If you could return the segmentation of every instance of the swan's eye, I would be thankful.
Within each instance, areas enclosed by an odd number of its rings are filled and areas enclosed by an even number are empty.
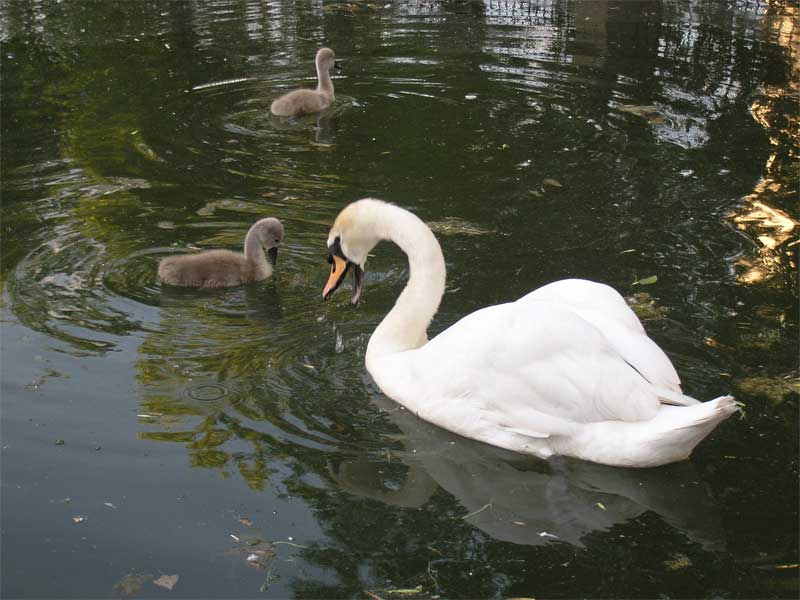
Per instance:
[[[329,264],[333,264],[334,262],[332,254],[329,253],[327,257],[327,263]]]

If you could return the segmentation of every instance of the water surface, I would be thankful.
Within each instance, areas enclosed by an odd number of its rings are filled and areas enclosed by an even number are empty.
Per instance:
[[[366,597],[715,597],[796,597],[798,592],[798,430],[797,353],[798,9],[782,2],[318,2],[223,0],[183,2],[73,2],[21,0],[0,6],[2,43],[2,596],[6,597]],[[404,285],[408,269],[398,249],[381,245],[370,260],[361,306],[350,308],[346,291],[323,304],[327,229],[343,205],[371,194],[412,209],[435,229],[448,263],[448,290],[431,329],[434,334],[476,308],[510,300],[559,277],[585,277],[611,284],[636,305],[648,331],[675,363],[688,394],[705,400],[732,391],[745,406],[745,416],[724,422],[685,463],[645,471],[616,469],[574,461],[536,461],[470,442],[414,419],[381,394],[362,366],[367,340]],[[288,232],[274,279],[254,285],[215,292],[162,288],[156,280],[157,260],[169,254],[210,247],[237,248],[254,219],[280,217]],[[268,115],[270,99],[295,85],[313,85],[312,58],[322,44],[333,47],[345,71],[334,79],[338,100],[331,112],[289,124]],[[163,575],[179,575],[171,592],[152,582]]]

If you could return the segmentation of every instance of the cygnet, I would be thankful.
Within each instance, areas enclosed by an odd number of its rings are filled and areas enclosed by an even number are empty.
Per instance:
[[[322,48],[317,52],[315,61],[318,79],[318,84],[316,90],[306,89],[298,89],[281,96],[271,103],[271,113],[276,116],[289,117],[317,113],[328,108],[335,101],[334,89],[330,74],[330,69],[342,70],[336,61],[334,52],[328,48]]]
[[[263,280],[271,276],[277,260],[278,247],[284,236],[284,227],[277,218],[265,218],[256,222],[247,233],[244,243],[244,254],[225,250],[211,250],[193,254],[164,258],[159,265],[158,274],[162,283],[179,286],[210,288],[234,286]]]

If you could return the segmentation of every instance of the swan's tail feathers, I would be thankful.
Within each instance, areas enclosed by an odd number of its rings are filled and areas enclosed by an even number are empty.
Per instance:
[[[677,406],[663,403],[655,417],[644,421],[607,421],[583,425],[579,434],[571,439],[570,451],[574,456],[612,465],[630,467],[653,467],[687,459],[698,444],[713,431],[718,424],[739,410],[739,405],[732,396],[723,396],[713,400],[696,404]]]
[[[682,429],[704,427],[709,427],[709,431],[720,422],[739,410],[740,403],[736,402],[733,396],[726,395],[707,402],[697,404],[692,406],[690,410],[685,410],[682,412],[689,413],[689,419],[674,429]]]
[[[676,406],[691,406],[701,403],[694,398],[683,394],[678,389],[677,391],[663,387],[656,387],[655,391],[661,404]]]
[[[713,431],[718,424],[739,410],[739,405],[732,396],[723,396],[713,400],[686,406],[662,405],[658,414],[641,433],[644,437],[642,446],[653,460],[649,466],[687,459],[697,445]]]

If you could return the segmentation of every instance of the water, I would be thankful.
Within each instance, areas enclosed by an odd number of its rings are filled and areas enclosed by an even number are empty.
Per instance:
[[[365,590],[382,597],[796,597],[798,592],[797,191],[798,10],[781,2],[429,2],[341,3],[226,0],[180,3],[19,1],[0,7],[2,37],[2,591],[3,597],[364,597]],[[432,334],[476,308],[513,299],[556,278],[578,276],[610,283],[637,303],[648,330],[675,362],[688,394],[706,399],[732,390],[746,406],[746,417],[729,419],[699,446],[689,462],[647,471],[628,471],[572,461],[536,461],[463,440],[413,418],[379,393],[362,366],[367,339],[404,284],[408,271],[397,248],[380,246],[371,257],[360,307],[349,307],[347,291],[323,304],[327,228],[344,204],[369,194],[397,202],[433,224],[448,263],[448,288]],[[162,289],[155,278],[158,259],[190,248],[237,247],[252,221],[271,214],[283,220],[288,235],[273,280],[219,291]],[[345,71],[335,79],[337,105],[329,114],[286,125],[268,117],[269,101],[288,87],[312,84],[311,58],[320,45],[333,46]],[[179,575],[172,592],[152,582],[163,575]]]

